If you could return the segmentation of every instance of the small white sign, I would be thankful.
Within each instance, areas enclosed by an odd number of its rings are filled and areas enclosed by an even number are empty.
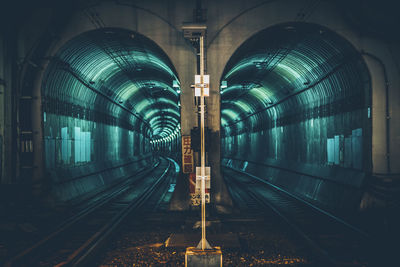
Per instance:
[[[201,190],[201,167],[196,167],[196,191],[199,190]],[[205,167],[205,174],[206,178],[205,183],[205,189],[210,189],[210,167]]]
[[[210,75],[203,75],[203,83],[205,84],[209,84],[210,82]]]
[[[201,75],[195,75],[195,96],[201,96],[202,89],[203,91],[203,95],[205,96],[209,96],[209,86],[210,76],[208,75],[203,75],[203,80],[202,82]]]
[[[200,98],[201,94],[201,88],[199,87],[195,87],[195,96],[199,96]]]
[[[208,87],[204,87],[204,91],[202,92],[204,92],[204,96],[209,96],[209,88]]]

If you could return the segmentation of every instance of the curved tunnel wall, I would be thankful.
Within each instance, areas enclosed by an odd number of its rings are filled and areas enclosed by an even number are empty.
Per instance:
[[[152,144],[164,139],[166,144],[161,150],[173,149],[171,144],[179,140],[180,117],[179,104],[179,82],[175,70],[166,56],[153,42],[141,35],[119,29],[103,29],[84,33],[66,43],[51,60],[46,70],[42,85],[43,129],[44,135],[44,155],[46,175],[51,185],[51,193],[59,201],[71,200],[75,198],[108,186],[153,164],[155,160],[153,153],[154,148]]]
[[[371,168],[370,84],[368,71],[359,53],[345,40],[329,30],[316,25],[301,23],[290,23],[269,28],[257,34],[244,43],[231,58],[226,67],[221,82],[221,108],[222,150],[223,164],[237,168],[263,178],[295,194],[324,207],[335,209],[353,210],[359,206],[364,183]]]

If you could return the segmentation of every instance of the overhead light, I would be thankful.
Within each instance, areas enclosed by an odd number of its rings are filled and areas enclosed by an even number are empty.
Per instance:
[[[181,90],[177,90],[177,93],[180,94],[181,92]]]
[[[154,86],[155,88],[155,83],[145,83],[144,85],[149,88],[152,89]]]
[[[220,88],[223,89],[227,88],[227,80],[226,82],[225,80],[221,82],[221,84]]]
[[[174,80],[173,81],[173,88],[179,88],[179,86],[178,81]]]
[[[258,69],[266,69],[267,65],[268,67],[268,62],[260,61],[254,61],[253,63],[256,67]]]

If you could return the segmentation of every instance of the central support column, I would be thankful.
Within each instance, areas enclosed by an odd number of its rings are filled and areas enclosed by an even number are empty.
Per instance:
[[[196,57],[189,58],[177,67],[180,74],[180,78],[182,91],[181,98],[181,135],[186,136],[190,135],[195,126],[200,128],[200,120],[198,120],[198,105],[201,100],[194,96],[193,90],[188,89],[192,87],[188,79],[192,80],[193,75],[201,72],[210,74],[213,79],[209,88],[209,95],[204,103],[207,104],[207,115],[204,115],[204,124],[208,129],[207,141],[205,157],[205,162],[210,166],[212,179],[210,182],[210,207],[219,213],[230,213],[232,209],[232,201],[221,173],[220,128],[220,105],[219,78],[216,69],[224,68],[218,64],[215,64],[215,58],[210,58],[207,56],[207,47],[206,28],[205,21],[199,22],[186,22],[182,24],[183,36],[195,49],[197,56],[200,54],[200,36],[203,36],[202,57],[201,61],[198,56],[198,65],[195,62]],[[175,191],[170,203],[170,210],[188,210],[191,201],[189,194],[189,175],[186,173],[181,173],[176,186]],[[198,157],[196,152],[193,160],[201,162],[201,155]],[[208,69],[207,62],[213,63]],[[193,68],[197,65],[198,71]],[[191,62],[192,66],[187,62]],[[192,74],[189,70],[193,70]],[[207,181],[206,186],[209,186]]]

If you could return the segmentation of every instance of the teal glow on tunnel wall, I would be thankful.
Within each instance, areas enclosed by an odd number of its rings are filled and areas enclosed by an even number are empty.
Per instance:
[[[118,29],[104,29],[85,33],[68,42],[57,54],[50,64],[43,87],[44,98],[56,98],[62,101],[70,101],[78,105],[91,109],[102,109],[106,108],[114,114],[123,115],[123,107],[133,114],[130,119],[133,125],[138,118],[147,123],[152,120],[148,107],[179,117],[179,108],[177,104],[179,100],[179,81],[175,71],[166,55],[151,41],[140,35]],[[150,136],[155,132],[163,133],[172,131],[178,125],[169,125],[163,129],[154,128],[153,125],[148,125]],[[161,105],[168,102],[169,106]],[[178,84],[174,89],[173,84]]]
[[[294,193],[318,202],[336,207],[349,202],[348,206],[358,206],[360,187],[372,168],[371,159],[371,121],[368,114],[371,104],[371,83],[368,69],[359,52],[346,40],[336,33],[318,25],[298,22],[273,26],[256,34],[241,45],[228,62],[221,78],[221,115],[221,152],[223,160],[236,167],[267,179]],[[324,173],[323,177],[314,177],[315,173]]]
[[[111,28],[104,28],[84,33],[67,42],[51,60],[45,72],[42,88],[44,142],[46,169],[47,173],[57,185],[66,172],[77,172],[81,175],[89,175],[87,179],[83,178],[76,181],[80,186],[71,184],[72,187],[83,188],[88,191],[110,182],[99,176],[91,177],[90,173],[97,170],[101,171],[118,166],[136,166],[137,162],[144,161],[141,166],[152,162],[152,152],[155,141],[163,138],[169,142],[178,142],[180,134],[180,83],[176,72],[169,59],[157,45],[146,37],[126,30]],[[59,199],[68,199],[83,193],[75,190],[62,191],[53,191]],[[76,173],[69,176],[74,177]]]

